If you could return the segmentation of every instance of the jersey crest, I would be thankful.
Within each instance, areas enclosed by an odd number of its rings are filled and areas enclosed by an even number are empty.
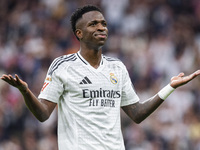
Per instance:
[[[117,84],[118,83],[118,79],[117,78],[114,74],[115,73],[110,73],[110,80],[113,84]]]

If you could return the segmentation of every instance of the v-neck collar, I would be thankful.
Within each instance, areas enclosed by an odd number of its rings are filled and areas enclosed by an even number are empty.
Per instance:
[[[103,55],[101,55],[101,59],[100,64],[98,68],[95,68],[92,66],[90,64],[87,60],[84,59],[80,53],[80,50],[76,53],[77,55],[80,60],[81,61],[86,65],[88,65],[86,66],[92,69],[98,71],[96,70],[101,70],[103,67],[104,62],[103,61]]]

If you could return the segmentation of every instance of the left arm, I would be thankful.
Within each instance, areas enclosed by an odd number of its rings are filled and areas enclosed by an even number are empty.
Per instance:
[[[159,94],[156,94],[156,95],[142,103],[140,102],[138,102],[134,104],[122,107],[122,108],[124,111],[134,122],[139,123],[143,121],[146,118],[160,106],[164,101],[164,100],[160,98]],[[172,77],[171,79],[170,86],[174,88],[175,89],[187,83],[199,75],[200,75],[200,70],[197,70],[197,71],[189,75],[184,77],[184,73],[181,73],[177,76]]]
[[[140,123],[159,107],[164,101],[157,95],[155,95],[155,96],[149,99],[142,103],[141,102],[137,102],[137,103],[126,106],[123,106],[122,108],[124,111],[134,122],[139,124]]]

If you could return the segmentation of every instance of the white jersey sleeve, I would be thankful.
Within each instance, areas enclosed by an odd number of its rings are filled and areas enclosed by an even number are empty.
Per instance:
[[[139,101],[139,98],[136,93],[134,89],[133,85],[129,76],[129,74],[125,66],[123,64],[124,68],[124,72],[123,70],[124,74],[123,73],[124,77],[123,82],[124,84],[122,86],[122,95],[121,106],[125,106],[128,105],[133,104]]]
[[[38,97],[38,98],[42,98],[53,102],[56,103],[58,103],[59,99],[62,94],[63,90],[64,92],[63,84],[60,79],[59,74],[62,73],[62,65],[60,65],[59,68],[57,68],[55,67],[59,67],[55,64],[57,64],[60,58],[58,58],[54,60],[49,68],[49,69],[46,76],[44,84]],[[56,68],[56,70],[54,69]]]

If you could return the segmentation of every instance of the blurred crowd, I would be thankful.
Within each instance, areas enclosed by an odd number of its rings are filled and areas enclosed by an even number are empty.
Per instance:
[[[79,49],[79,43],[71,31],[70,22],[70,16],[75,9],[86,4],[94,4],[101,8],[108,23],[109,33],[109,37],[107,42],[103,49],[103,53],[106,55],[119,58],[126,66],[129,72],[136,91],[142,101],[149,98],[154,95],[163,87],[170,82],[171,77],[183,72],[187,75],[195,71],[200,68],[200,0],[0,0],[0,77],[3,73],[12,75],[17,74],[28,83],[29,87],[37,97],[41,89],[47,70],[52,60],[61,55],[77,52]],[[122,128],[126,150],[200,150],[200,78],[197,78],[188,84],[176,90],[166,100],[152,115],[139,125],[134,123],[122,112]],[[57,150],[57,114],[56,109],[47,122],[41,123],[37,121],[27,108],[19,91],[0,80],[0,150]]]

